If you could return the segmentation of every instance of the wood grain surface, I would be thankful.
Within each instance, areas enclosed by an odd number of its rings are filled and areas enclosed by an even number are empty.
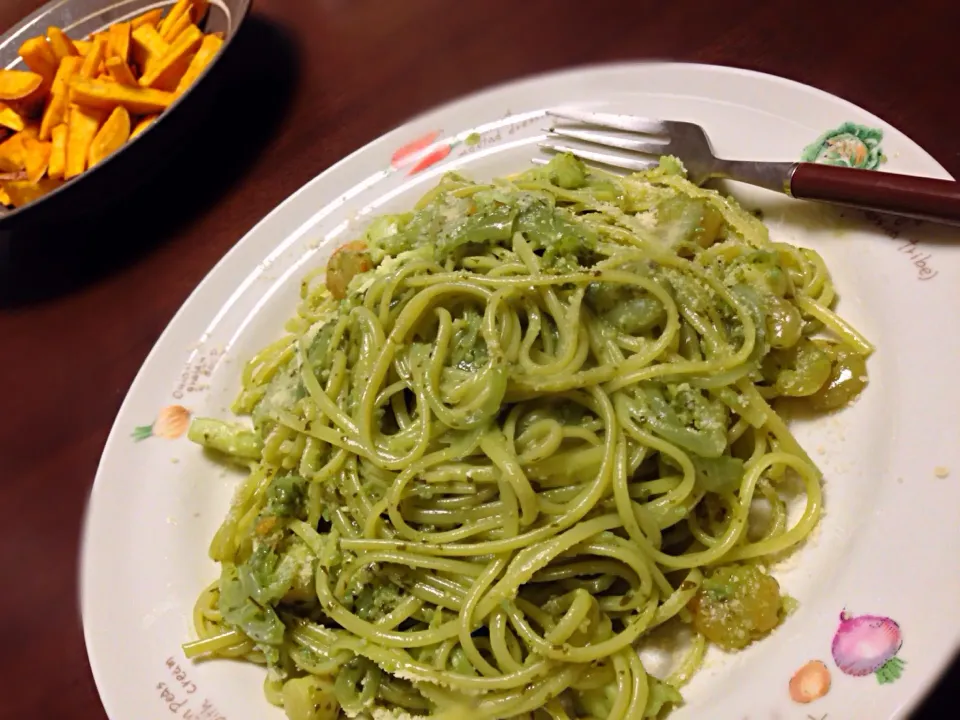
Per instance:
[[[87,663],[78,610],[78,553],[84,507],[107,434],[122,400],[144,358],[181,303],[221,256],[280,201],[337,160],[425,109],[489,85],[525,75],[580,64],[639,58],[686,60],[756,69],[807,83],[846,98],[889,121],[927,149],[955,176],[960,176],[960,146],[955,122],[960,110],[960,61],[956,58],[960,3],[937,0],[854,2],[843,0],[751,0],[588,3],[560,0],[255,0],[253,13],[224,61],[223,82],[211,108],[160,169],[144,168],[144,185],[132,196],[81,226],[49,228],[35,237],[0,237],[0,508],[0,568],[4,568],[0,604],[0,719],[59,718],[98,720],[105,718]],[[960,667],[955,667],[915,718],[952,717],[960,700]],[[1,0],[0,32],[41,5],[35,0]]]

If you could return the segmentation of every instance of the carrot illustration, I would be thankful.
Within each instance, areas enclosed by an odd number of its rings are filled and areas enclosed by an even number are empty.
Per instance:
[[[433,144],[439,136],[440,131],[432,131],[404,145],[396,150],[391,157],[391,166],[396,167],[403,163],[404,160]]]
[[[416,163],[409,171],[407,175],[413,175],[424,170],[447,157],[451,151],[452,147],[450,144],[441,146],[427,154]]]

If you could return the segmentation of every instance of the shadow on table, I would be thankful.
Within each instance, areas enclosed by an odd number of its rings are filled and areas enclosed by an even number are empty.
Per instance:
[[[953,662],[938,681],[920,707],[910,716],[911,720],[942,720],[943,718],[956,717],[958,704],[957,697],[957,689],[960,685],[960,653],[954,657]]]
[[[131,181],[111,192],[113,199],[82,217],[65,222],[43,217],[40,225],[0,233],[0,307],[14,307],[49,299],[75,290],[135,261],[216,202],[253,163],[284,116],[297,87],[299,64],[296,49],[284,29],[251,15],[198,91],[187,96],[165,121],[138,141],[146,144],[154,133],[156,146],[146,165],[137,165]],[[196,113],[178,131],[171,129],[180,111]],[[204,91],[211,93],[207,98],[197,98]],[[187,107],[191,100],[201,106]]]

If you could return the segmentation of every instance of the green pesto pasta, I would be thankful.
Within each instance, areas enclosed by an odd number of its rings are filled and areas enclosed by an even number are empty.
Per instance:
[[[194,619],[199,638],[183,646],[190,657],[236,657],[267,665],[265,694],[293,720],[331,720],[344,716],[633,720],[662,717],[683,700],[678,690],[696,671],[709,644],[735,651],[771,632],[790,605],[764,564],[799,545],[815,526],[821,511],[820,474],[776,410],[784,399],[826,412],[851,402],[864,388],[870,344],[831,310],[836,298],[826,267],[815,252],[770,240],[762,222],[729,199],[686,182],[681,165],[666,157],[657,169],[623,178],[589,170],[571,156],[558,156],[549,165],[485,184],[449,174],[408,213],[382,217],[303,280],[300,304],[284,335],[247,363],[234,410],[253,422],[244,426],[207,418],[195,419],[190,438],[250,470],[209,550],[222,575],[199,596]],[[684,630],[694,639],[667,678],[648,675],[638,653],[652,636]],[[799,485],[806,497],[798,521],[788,522],[786,497]],[[763,522],[747,516],[762,504]]]

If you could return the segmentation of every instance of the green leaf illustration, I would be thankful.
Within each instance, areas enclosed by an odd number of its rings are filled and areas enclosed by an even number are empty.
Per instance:
[[[893,657],[876,670],[876,676],[880,684],[887,684],[895,681],[901,676],[904,664],[904,661],[897,657]]]
[[[132,434],[133,439],[138,442],[151,437],[153,433],[153,424],[149,424],[151,425],[136,426]]]

